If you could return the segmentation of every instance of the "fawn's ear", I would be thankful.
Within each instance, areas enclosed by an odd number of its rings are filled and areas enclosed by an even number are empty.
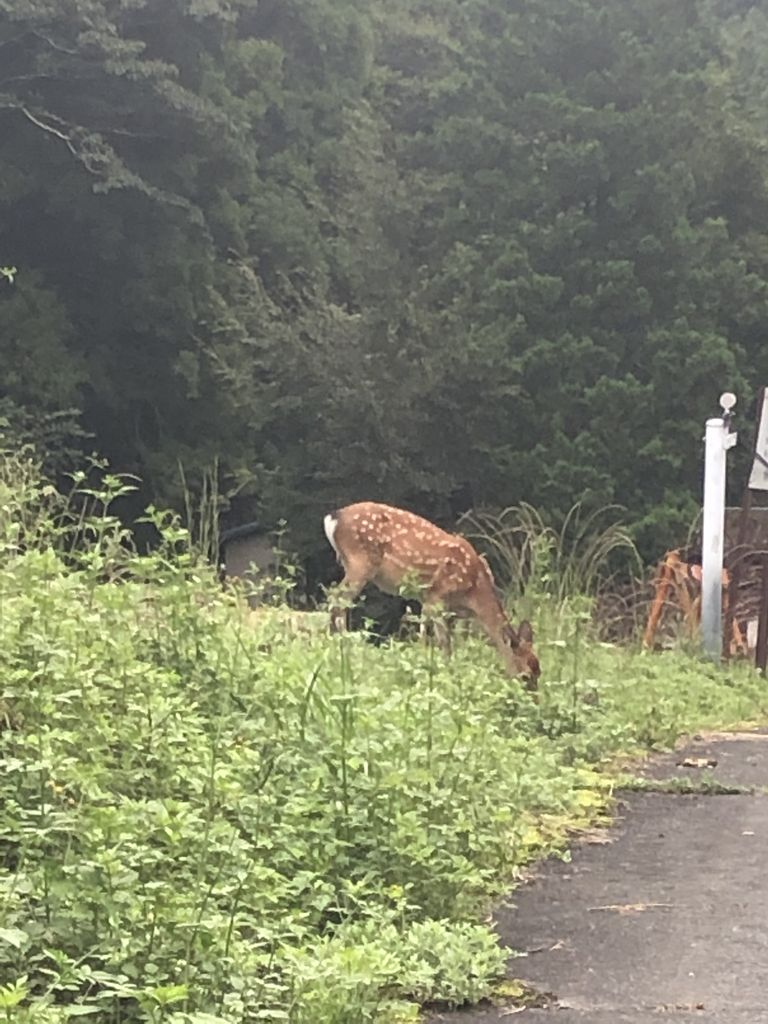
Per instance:
[[[503,639],[505,643],[513,649],[515,649],[520,645],[520,640],[516,630],[514,628],[510,623],[505,623],[503,630]]]
[[[534,636],[531,624],[528,620],[522,620],[517,631],[520,642],[524,642],[529,644],[533,643]]]

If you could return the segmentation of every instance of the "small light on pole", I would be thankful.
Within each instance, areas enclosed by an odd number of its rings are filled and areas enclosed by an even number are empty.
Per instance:
[[[723,411],[723,418],[726,422],[730,420],[733,414],[733,410],[737,402],[736,395],[730,392],[725,392],[720,396],[719,403]]]

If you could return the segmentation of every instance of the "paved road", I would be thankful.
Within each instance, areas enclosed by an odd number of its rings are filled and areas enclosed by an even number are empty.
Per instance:
[[[633,792],[623,798],[616,826],[607,833],[613,842],[575,847],[571,863],[548,861],[532,882],[513,893],[513,904],[497,912],[498,930],[505,944],[527,954],[510,962],[509,975],[553,995],[549,1007],[511,1013],[509,1008],[488,1008],[436,1015],[432,1020],[452,1024],[633,1024],[768,1024],[768,735],[719,736],[695,742],[683,752],[663,757],[640,773],[652,780],[679,778],[694,783],[702,778],[702,768],[677,766],[684,757],[718,762],[706,772],[720,785],[715,793]]]

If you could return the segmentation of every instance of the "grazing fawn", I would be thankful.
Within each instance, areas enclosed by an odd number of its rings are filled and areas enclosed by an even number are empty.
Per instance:
[[[478,619],[499,653],[508,672],[515,677],[524,677],[530,689],[535,689],[540,672],[539,662],[533,650],[533,635],[530,623],[523,621],[517,629],[512,626],[496,593],[492,574],[487,562],[464,537],[446,532],[427,520],[408,511],[373,502],[361,502],[347,506],[325,516],[324,523],[326,535],[346,573],[339,589],[346,602],[353,601],[370,581],[387,593],[396,594],[407,588],[421,599],[427,616],[440,608],[452,613],[472,615]],[[344,609],[334,606],[331,611],[331,626],[334,631],[344,628],[346,617]]]

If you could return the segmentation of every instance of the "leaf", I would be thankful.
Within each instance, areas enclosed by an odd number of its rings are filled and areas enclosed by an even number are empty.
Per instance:
[[[187,1024],[229,1024],[225,1017],[218,1017],[214,1014],[186,1014],[186,1018]]]
[[[161,1005],[169,1005],[186,999],[188,995],[188,985],[184,984],[175,985],[156,987],[148,990],[147,995]]]
[[[20,929],[16,928],[0,928],[0,939],[15,948],[21,950],[30,942],[29,937],[27,933]]]
[[[229,1020],[220,1016],[201,1012],[195,1012],[193,1013],[186,1013],[172,1014],[168,1019],[169,1024],[232,1024]]]
[[[28,996],[27,977],[25,976],[18,979],[12,985],[0,987],[0,1009],[9,1010],[18,1005]]]

